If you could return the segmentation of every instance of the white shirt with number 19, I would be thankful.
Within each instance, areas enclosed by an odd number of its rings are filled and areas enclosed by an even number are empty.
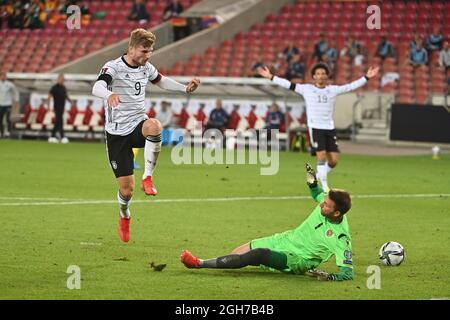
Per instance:
[[[323,88],[316,87],[315,85],[309,84],[295,84],[295,91],[304,97],[309,128],[322,129],[330,130],[335,128],[334,123],[333,116],[335,105],[336,96],[352,91],[368,83],[365,77],[361,77],[361,78],[348,84],[340,86],[334,85],[330,85]],[[274,76],[273,82],[285,88],[289,89],[291,85],[291,82],[285,79]]]

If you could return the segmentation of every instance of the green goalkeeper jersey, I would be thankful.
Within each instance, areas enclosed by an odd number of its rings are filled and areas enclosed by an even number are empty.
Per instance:
[[[320,203],[324,201],[326,195],[320,187],[310,188],[312,197],[319,203],[310,215],[300,226],[295,229],[274,235],[274,241],[276,238],[277,247],[301,257],[316,266],[328,260],[335,254],[337,266],[353,269],[351,239],[347,219],[345,215],[340,223],[335,223],[330,221],[321,214]]]

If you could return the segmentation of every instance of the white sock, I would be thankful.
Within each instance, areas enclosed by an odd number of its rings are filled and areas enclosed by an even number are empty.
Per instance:
[[[119,203],[120,215],[123,218],[129,219],[131,218],[131,214],[129,208],[132,198],[126,199],[118,190],[117,198]]]
[[[321,183],[323,189],[326,190],[328,189],[327,178],[327,167],[325,163],[322,163],[318,162],[317,167],[317,177]]]
[[[148,176],[152,176],[154,171],[161,148],[162,143],[161,140],[161,134],[160,134],[156,136],[148,136],[146,140],[144,151],[145,167],[143,177],[143,179]]]
[[[333,169],[333,168],[329,166],[328,162],[326,162],[327,173],[330,173]]]

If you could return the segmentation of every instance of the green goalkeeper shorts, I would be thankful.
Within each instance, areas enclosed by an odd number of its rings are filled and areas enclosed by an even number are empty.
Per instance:
[[[299,255],[290,251],[283,247],[280,243],[279,234],[275,234],[275,235],[267,237],[252,240],[250,243],[251,249],[262,248],[266,248],[279,253],[286,255],[287,259],[287,268],[281,271],[288,273],[303,274],[307,271],[315,268],[320,264],[310,260],[305,259]],[[273,271],[278,271],[278,270],[262,265],[260,265],[261,268],[266,269]]]

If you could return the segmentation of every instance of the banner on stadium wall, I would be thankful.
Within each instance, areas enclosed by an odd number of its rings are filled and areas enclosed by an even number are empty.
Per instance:
[[[444,106],[426,105],[392,104],[390,139],[393,140],[410,141],[423,142],[431,142],[450,143],[450,113]]]
[[[162,100],[168,102],[173,112],[178,113],[181,111],[183,104],[187,103],[187,111],[192,115],[197,112],[201,104],[205,105],[204,111],[208,116],[215,107],[216,105],[216,99],[210,98],[192,98],[187,101],[186,99],[163,98],[159,97],[157,98],[146,98],[145,101],[146,112],[148,112],[151,106],[154,106],[156,112],[160,111],[160,107]],[[261,117],[264,117],[272,103],[272,100],[262,100],[256,101],[241,99],[222,99],[222,107],[229,113],[231,113],[235,104],[239,105],[239,113],[244,116],[249,113],[252,105],[256,105],[256,114]],[[93,101],[92,107],[94,111],[100,111],[104,104],[103,100],[97,97],[93,97],[92,95],[78,95],[69,93],[69,97],[73,100],[76,100],[77,108],[81,111],[85,110],[89,100]],[[287,106],[293,107],[291,113],[293,117],[299,118],[304,111],[305,107],[303,102],[285,104],[285,101],[275,101],[279,106],[281,111],[285,112]],[[48,97],[48,94],[38,93],[31,93],[30,98],[30,103],[33,108],[39,108],[43,98],[45,101]],[[69,111],[71,104],[66,101],[65,109]]]

